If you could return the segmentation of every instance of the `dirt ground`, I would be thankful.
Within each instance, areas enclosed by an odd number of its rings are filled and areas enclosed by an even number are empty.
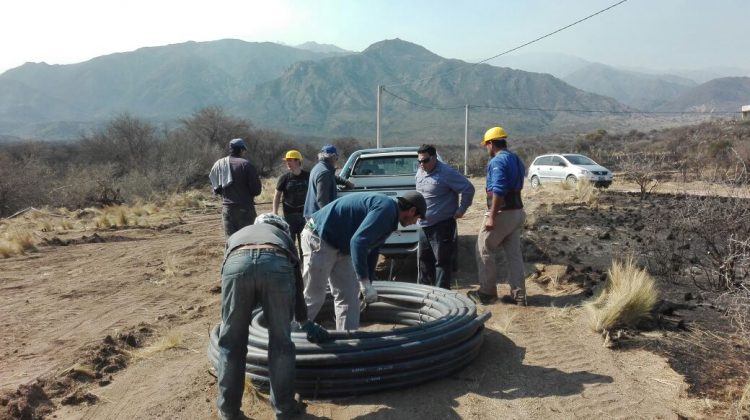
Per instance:
[[[119,419],[144,418],[215,419],[216,380],[210,373],[206,352],[209,329],[220,319],[219,270],[224,243],[218,206],[206,211],[186,212],[173,222],[155,229],[133,228],[91,231],[51,234],[36,252],[0,260],[0,391],[0,418]],[[614,189],[602,193],[600,209],[609,209],[608,218],[571,217],[571,204],[549,189],[524,193],[531,227],[524,232],[529,307],[521,308],[500,303],[479,309],[491,312],[481,353],[469,367],[449,377],[412,388],[336,400],[310,401],[306,418],[357,419],[439,418],[444,419],[525,418],[708,418],[724,414],[731,396],[726,393],[740,383],[698,383],[696,378],[718,368],[694,365],[721,362],[721,353],[712,357],[694,351],[702,345],[699,329],[654,329],[616,348],[604,347],[602,338],[589,329],[581,306],[612,261],[628,250],[631,223],[618,223],[613,231],[610,226],[635,198]],[[473,248],[484,210],[484,199],[480,192],[460,225],[460,268],[456,275],[457,289],[464,292],[476,286]],[[243,410],[250,418],[272,418],[266,397],[249,391],[243,401]],[[570,281],[554,290],[532,279],[561,268]],[[393,274],[398,281],[415,281],[414,258],[398,261]],[[683,316],[689,321],[718,317],[714,310],[700,307]],[[608,230],[614,237],[599,239]],[[708,356],[708,362],[689,360]],[[482,179],[474,180],[482,192]]]

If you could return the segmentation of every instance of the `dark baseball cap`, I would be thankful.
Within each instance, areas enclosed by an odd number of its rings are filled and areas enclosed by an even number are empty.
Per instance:
[[[416,191],[408,191],[401,196],[402,199],[406,201],[414,207],[415,207],[418,214],[421,219],[426,219],[426,209],[427,207],[426,202],[422,194]]]
[[[326,154],[331,155],[338,154],[335,146],[331,144],[327,144],[322,147],[321,152]]]
[[[238,149],[247,150],[246,144],[245,143],[243,139],[239,138],[234,138],[236,139],[232,139],[229,143],[230,148],[234,149]]]

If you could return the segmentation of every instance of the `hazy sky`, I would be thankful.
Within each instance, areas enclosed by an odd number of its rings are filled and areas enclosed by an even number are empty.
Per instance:
[[[349,50],[361,51],[372,43],[386,39],[399,38],[419,44],[439,55],[473,62],[490,57],[564,26],[617,2],[619,0],[489,0],[460,2],[455,0],[235,0],[8,0],[0,7],[0,73],[28,61],[64,64],[85,61],[96,56],[173,43],[234,38],[249,41],[271,41],[294,45],[309,41],[333,44]],[[657,69],[694,69],[722,66],[750,69],[750,0],[629,0],[615,8],[524,49],[517,53],[548,52],[567,54],[606,64]],[[502,64],[498,59],[490,64]]]

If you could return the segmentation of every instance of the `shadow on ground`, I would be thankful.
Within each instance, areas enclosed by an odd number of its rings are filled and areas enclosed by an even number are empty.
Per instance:
[[[455,410],[459,405],[458,399],[471,394],[495,400],[512,400],[522,398],[542,398],[552,396],[568,396],[582,394],[586,385],[613,382],[613,377],[583,371],[567,373],[557,369],[524,364],[526,349],[518,346],[507,337],[497,332],[487,329],[480,354],[466,369],[442,379],[409,388],[332,401],[334,405],[350,407],[358,405],[386,405],[373,413],[355,417],[361,419],[445,418],[450,419],[458,419],[462,418]],[[502,413],[496,413],[496,417],[503,417]]]

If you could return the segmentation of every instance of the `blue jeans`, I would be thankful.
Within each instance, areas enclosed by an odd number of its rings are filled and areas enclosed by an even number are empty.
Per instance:
[[[248,207],[234,206],[224,205],[222,211],[222,220],[226,238],[228,239],[231,235],[244,227],[253,224],[257,215],[254,206]]]
[[[222,275],[222,322],[219,333],[218,394],[217,404],[220,411],[229,417],[239,415],[244,387],[249,325],[252,311],[259,303],[262,307],[268,330],[269,339],[268,352],[271,401],[277,416],[284,416],[294,412],[296,405],[294,398],[295,358],[295,347],[291,339],[291,324],[294,301],[294,272],[288,257],[269,250],[236,250],[231,253],[225,262]]]
[[[431,285],[447,289],[451,288],[452,267],[454,250],[456,246],[456,241],[454,235],[456,228],[456,219],[450,218],[428,227],[423,227],[420,232],[419,237],[418,257],[419,263],[418,282],[421,284]]]

